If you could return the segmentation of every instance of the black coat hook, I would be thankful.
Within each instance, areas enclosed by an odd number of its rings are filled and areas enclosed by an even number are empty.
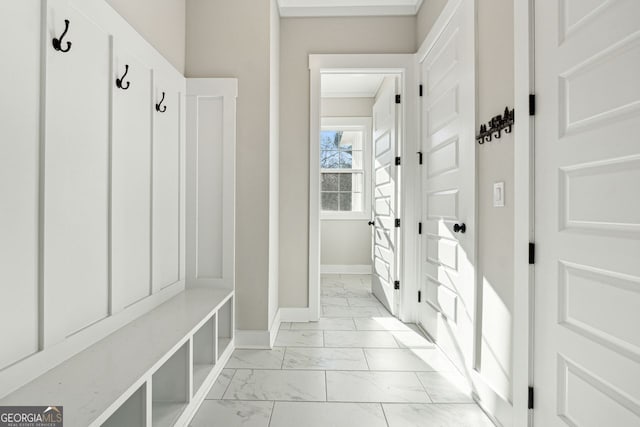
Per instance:
[[[129,70],[129,66],[127,63],[125,66],[125,71],[122,77],[116,79],[116,86],[121,89],[123,90],[127,90],[130,86],[130,82],[128,81],[127,80],[126,84],[127,85],[123,84],[124,79],[127,74]]]
[[[162,92],[162,97],[159,103],[156,104],[156,111],[159,112],[163,113],[166,111],[167,107],[165,106],[160,107],[165,98],[165,92]]]
[[[60,37],[58,38],[53,38],[52,41],[53,46],[55,50],[62,52],[67,52],[70,50],[72,43],[68,41],[67,40],[67,45],[66,49],[62,49],[62,41],[68,31],[70,23],[68,19],[65,19],[65,27],[64,31]]]

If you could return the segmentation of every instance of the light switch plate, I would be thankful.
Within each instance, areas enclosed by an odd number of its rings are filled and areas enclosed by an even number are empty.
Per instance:
[[[504,182],[497,182],[493,184],[493,207],[504,207],[505,205],[504,186]]]

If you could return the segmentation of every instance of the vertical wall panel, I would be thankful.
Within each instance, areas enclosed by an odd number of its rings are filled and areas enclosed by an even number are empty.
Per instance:
[[[154,79],[155,83],[155,104],[161,101],[163,91],[166,95],[161,107],[167,107],[165,112],[154,111],[153,116],[154,129],[153,138],[153,208],[152,224],[153,230],[152,239],[153,243],[152,256],[153,267],[152,271],[153,291],[160,290],[177,282],[180,274],[180,159],[180,95],[173,82],[156,75]]]
[[[222,226],[222,182],[223,106],[223,98],[203,98],[198,98],[198,120],[197,175],[198,190],[197,201],[197,234],[199,238],[197,243],[196,266],[196,278],[222,278],[223,245]]]
[[[0,68],[0,81],[4,82],[0,101],[0,115],[2,122],[0,129],[0,198],[2,205],[0,212],[0,268],[2,285],[0,285],[0,342],[4,343],[0,352],[0,369],[36,351],[38,347],[38,189],[40,81],[40,25],[41,9],[40,2],[23,1],[17,2],[2,1],[0,5],[0,16],[12,18],[3,20],[3,34],[20,34],[20,36],[0,44],[0,57],[5,65]],[[8,64],[20,64],[19,72]]]
[[[151,70],[139,60],[124,50],[122,44],[115,42],[113,70],[111,83],[114,87],[112,111],[112,291],[112,311],[115,312],[149,295],[151,291],[150,283],[151,277],[151,124],[152,105]],[[129,67],[123,85],[127,90],[115,87],[115,81],[125,73],[125,66]]]
[[[110,36],[93,22],[65,1],[49,0],[47,14],[47,36],[63,34],[65,18],[71,23],[62,45],[65,49],[67,40],[73,43],[69,52],[55,51],[50,42],[45,43],[46,55],[46,117],[44,149],[45,160],[44,217],[44,307],[45,345],[53,344],[107,316],[108,312],[108,216],[109,160]]]
[[[187,79],[187,121],[186,132],[187,136],[186,165],[187,172],[186,205],[187,254],[186,265],[187,285],[192,286],[233,286],[234,279],[235,187],[235,100],[237,94],[237,81],[233,79],[215,79]]]

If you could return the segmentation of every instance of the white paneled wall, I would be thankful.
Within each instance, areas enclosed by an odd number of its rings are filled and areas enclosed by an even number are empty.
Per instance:
[[[109,191],[110,184],[109,149],[110,70],[111,36],[68,1],[49,1],[45,9],[46,19],[45,37],[52,35],[59,37],[65,30],[65,19],[69,22],[69,30],[62,42],[62,48],[67,50],[67,43],[72,43],[68,53],[54,49],[51,43],[45,47],[43,133],[44,141],[41,161],[43,165],[43,181],[41,191],[43,198],[43,264],[42,268],[43,332],[43,346],[50,346],[108,316],[109,312]]]
[[[111,159],[113,170],[111,179],[112,185],[111,215],[112,233],[111,249],[112,277],[112,312],[116,313],[151,294],[151,201],[152,119],[155,110],[149,107],[152,96],[152,70],[133,54],[128,51],[124,43],[115,42],[114,47],[112,80],[120,79],[126,71],[126,75],[122,82],[122,88],[113,89],[112,138]]]
[[[0,15],[6,18],[0,33],[5,42],[0,48],[4,66],[0,68],[2,81],[0,141],[0,243],[0,342],[11,343],[0,350],[0,397],[25,383],[185,289],[186,266],[185,199],[185,79],[102,0],[28,0],[1,2]],[[127,71],[122,88],[115,83]],[[64,35],[58,47],[52,42]],[[165,94],[159,111],[155,108]]]
[[[235,248],[234,243],[235,221],[235,151],[237,79],[199,79],[187,79],[187,107],[188,111],[187,132],[187,253],[187,286],[211,286],[233,288],[235,269]]]
[[[12,18],[4,19],[0,31],[3,35],[20,34],[20,37],[10,37],[11,43],[0,43],[0,56],[4,64],[0,69],[0,79],[3,83],[0,100],[0,223],[0,342],[12,344],[2,346],[0,353],[0,368],[7,366],[38,350],[38,214],[39,149],[40,62],[40,3],[35,1],[2,1],[0,5],[0,16]],[[19,68],[9,64],[20,64]],[[20,328],[15,327],[16,322],[20,324]]]
[[[0,16],[10,17],[0,29],[0,37],[11,42],[0,44],[4,67],[0,67],[2,81],[0,146],[0,313],[0,405],[50,404],[52,398],[63,407],[69,425],[113,426],[187,425],[234,350],[235,196],[235,114],[238,83],[236,79],[190,79],[187,105],[187,81],[102,0],[15,0],[0,3]]]

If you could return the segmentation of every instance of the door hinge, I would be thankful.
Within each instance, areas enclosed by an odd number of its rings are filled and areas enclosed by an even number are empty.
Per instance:
[[[418,234],[421,235],[422,233],[422,222],[419,222],[418,225]]]
[[[401,96],[402,95],[399,94],[395,95],[395,102],[396,104],[400,104],[401,102]]]
[[[528,409],[534,409],[534,388],[532,387],[528,387]]]
[[[529,243],[528,262],[531,265],[535,264],[535,243]]]
[[[421,300],[421,291],[418,291],[418,301],[420,304]]]
[[[529,97],[529,114],[530,116],[534,116],[536,112],[536,98],[535,94],[530,94]]]
[[[398,228],[401,226],[401,220],[399,219],[395,219],[395,227]]]
[[[418,157],[418,161],[419,165],[422,165],[423,163],[423,154],[420,150],[418,153],[417,151]]]
[[[396,166],[400,166],[401,164],[401,157],[396,157],[395,160],[395,164]]]
[[[419,96],[422,97],[423,95],[423,86],[421,83],[419,86]]]
[[[399,290],[400,288],[400,281],[396,280],[395,282],[394,280],[394,288],[395,290]]]

